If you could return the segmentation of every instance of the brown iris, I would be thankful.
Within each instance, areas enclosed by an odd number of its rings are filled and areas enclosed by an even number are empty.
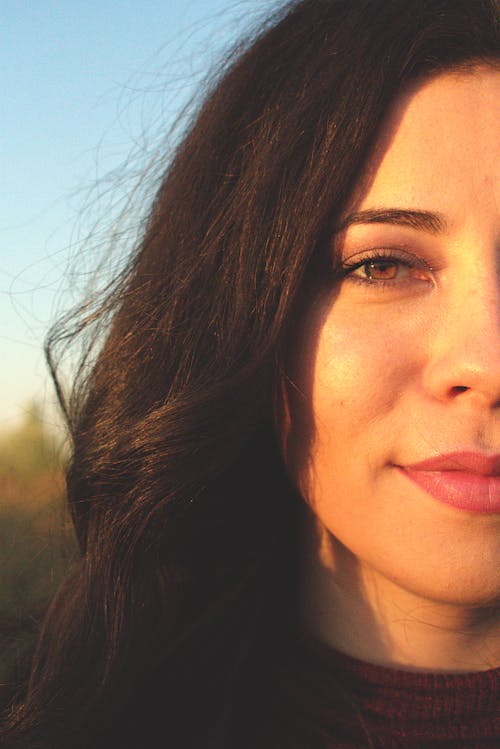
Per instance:
[[[397,276],[399,264],[393,260],[379,260],[375,261],[371,261],[364,264],[365,273],[368,278],[375,280],[392,280]]]

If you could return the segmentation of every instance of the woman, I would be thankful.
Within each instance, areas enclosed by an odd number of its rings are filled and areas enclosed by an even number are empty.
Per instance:
[[[4,735],[7,747],[172,747],[263,748],[499,746],[500,574],[498,473],[500,364],[498,341],[498,176],[499,8],[495,0],[301,0],[281,9],[233,60],[212,90],[167,170],[138,248],[98,312],[108,331],[93,338],[98,350],[66,407],[74,445],[68,493],[82,558],[58,593],[44,625],[25,697],[8,715]]]

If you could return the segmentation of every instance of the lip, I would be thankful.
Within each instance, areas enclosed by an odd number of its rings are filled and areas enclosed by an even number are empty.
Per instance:
[[[440,502],[465,511],[480,513],[500,513],[500,454],[486,455],[475,452],[457,452],[436,456],[413,464],[396,466],[407,478]]]

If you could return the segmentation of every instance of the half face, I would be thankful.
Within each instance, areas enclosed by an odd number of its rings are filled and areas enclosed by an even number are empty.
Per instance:
[[[316,279],[290,356],[288,396],[280,433],[288,472],[312,510],[315,519],[309,551],[330,574],[338,594],[354,575],[361,585],[406,592],[421,600],[471,606],[487,606],[500,601],[500,339],[499,218],[500,190],[500,73],[486,66],[469,73],[452,72],[435,77],[398,102],[390,114],[366,176],[328,251],[342,260],[340,273]]]

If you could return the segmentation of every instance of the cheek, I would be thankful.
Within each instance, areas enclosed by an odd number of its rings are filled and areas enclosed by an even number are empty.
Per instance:
[[[417,368],[414,330],[412,336],[397,315],[381,324],[376,315],[356,315],[356,310],[344,310],[341,303],[322,314],[317,312],[304,322],[292,360],[290,370],[293,386],[287,388],[287,417],[284,430],[283,451],[290,475],[305,497],[310,495],[314,484],[314,495],[318,494],[318,484],[326,481],[335,469],[345,471],[355,454],[361,460],[357,461],[360,478],[363,472],[362,465],[374,461],[374,453],[387,449],[387,436],[400,432],[404,422],[402,402],[414,382]]]
[[[311,397],[310,402],[316,426],[317,438],[321,439],[322,432],[339,427],[343,438],[357,435],[366,428],[384,418],[395,408],[413,377],[414,367],[413,353],[399,325],[385,326],[383,332],[379,324],[352,325],[352,318],[348,321],[332,315],[323,327],[319,336],[314,363],[314,374],[311,380]]]

